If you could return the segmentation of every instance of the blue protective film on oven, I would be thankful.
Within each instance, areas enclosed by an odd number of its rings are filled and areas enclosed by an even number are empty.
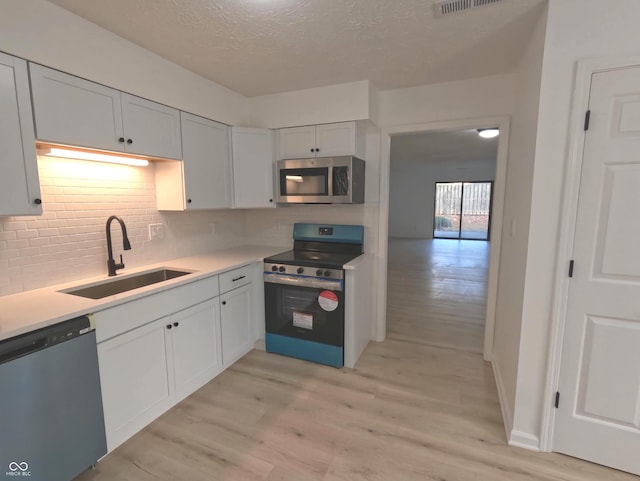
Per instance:
[[[265,347],[267,352],[275,353],[336,367],[341,367],[344,365],[343,356],[343,347],[336,346],[274,334],[266,333],[265,338]]]
[[[293,239],[297,241],[314,241],[359,244],[363,244],[364,238],[364,229],[362,225],[317,224],[295,223],[293,231]]]

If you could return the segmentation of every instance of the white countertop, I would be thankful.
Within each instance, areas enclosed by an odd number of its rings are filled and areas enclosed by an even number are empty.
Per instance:
[[[78,316],[96,312],[158,292],[162,291],[254,262],[259,262],[265,257],[285,251],[286,247],[242,246],[214,252],[206,255],[187,257],[131,269],[121,270],[116,278],[104,276],[96,277],[0,297],[0,340],[45,327]],[[67,294],[59,291],[75,287],[100,283],[106,280],[126,277],[132,274],[154,270],[159,268],[171,268],[181,270],[193,271],[192,274],[154,284],[123,293],[95,300]]]

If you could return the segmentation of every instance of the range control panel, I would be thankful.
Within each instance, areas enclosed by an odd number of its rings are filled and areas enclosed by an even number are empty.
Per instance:
[[[327,269],[320,267],[316,267],[288,265],[268,263],[264,263],[264,273],[273,273],[287,275],[295,275],[311,277],[315,277],[329,279],[338,279],[340,280],[344,278],[344,271],[340,269]]]

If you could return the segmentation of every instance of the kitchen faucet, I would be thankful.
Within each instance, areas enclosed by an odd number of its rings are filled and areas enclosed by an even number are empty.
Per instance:
[[[130,250],[131,246],[128,238],[125,224],[122,219],[112,214],[108,219],[106,223],[106,231],[108,255],[107,265],[108,267],[108,276],[115,276],[117,270],[125,268],[122,255],[120,255],[120,263],[117,264],[113,258],[113,253],[111,235],[110,227],[113,220],[117,220],[121,227],[123,238],[123,250]]]

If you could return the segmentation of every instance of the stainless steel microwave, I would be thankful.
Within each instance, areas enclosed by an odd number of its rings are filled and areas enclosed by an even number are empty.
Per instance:
[[[334,157],[303,159],[289,159],[281,160],[276,163],[277,203],[332,203],[347,204],[364,202],[365,180],[365,162],[361,159],[351,156]]]

